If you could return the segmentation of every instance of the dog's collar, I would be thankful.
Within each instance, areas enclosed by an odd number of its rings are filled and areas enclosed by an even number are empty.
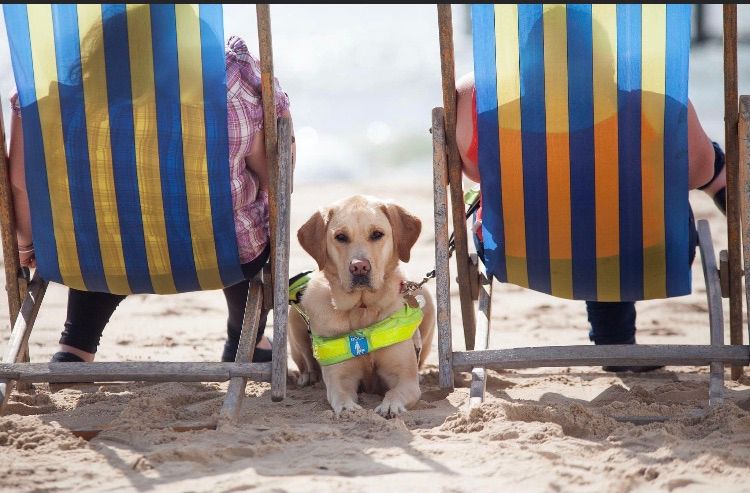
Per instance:
[[[327,337],[317,336],[311,333],[313,355],[322,367],[335,364],[385,348],[411,339],[423,318],[423,312],[421,307],[412,308],[405,303],[403,308],[381,321],[367,327],[355,330],[339,336]]]

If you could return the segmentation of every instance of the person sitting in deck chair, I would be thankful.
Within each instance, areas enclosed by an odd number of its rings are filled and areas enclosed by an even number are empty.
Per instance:
[[[223,289],[228,308],[227,335],[222,357],[225,362],[235,360],[249,287],[249,280],[259,272],[269,257],[268,173],[264,143],[263,110],[261,99],[261,78],[259,62],[251,55],[242,39],[235,36],[227,40],[225,53],[229,158],[229,167],[236,239],[245,280]],[[59,351],[53,355],[51,362],[93,362],[103,330],[116,308],[126,296],[102,292],[82,291],[71,288],[68,295],[67,317],[59,344]],[[20,260],[23,266],[36,267],[28,198],[24,173],[24,156],[21,117],[18,98],[15,94],[11,100],[13,111],[11,124],[10,169],[17,225]],[[84,57],[105,60],[102,32],[112,33],[127,27],[123,12],[105,20],[103,29],[91,29],[81,43]],[[263,335],[266,320],[261,318],[253,360],[257,362],[271,361],[271,345]],[[96,139],[109,137],[109,122],[106,117],[107,109],[102,108],[101,128],[91,128],[91,117],[87,118],[90,146],[97,149]],[[276,111],[279,116],[289,116],[289,98],[275,82]],[[156,140],[147,136],[137,135],[136,146],[147,157],[154,151]],[[78,85],[88,77],[94,77],[84,69],[82,74],[70,74],[73,83]],[[145,95],[132,93],[133,106]],[[194,108],[183,105],[183,120]],[[108,148],[109,142],[104,143],[98,148]],[[222,107],[216,114],[224,115]],[[144,129],[149,122],[141,122]],[[113,132],[117,126],[112,122]]]
[[[718,208],[726,215],[726,195],[725,156],[719,145],[709,139],[701,125],[693,106],[689,103],[687,112],[688,126],[689,160],[688,182],[690,189],[700,189],[713,198]],[[590,329],[589,338],[596,344],[635,344],[636,319],[635,301],[615,302],[586,301]],[[480,177],[478,166],[478,142],[476,100],[476,94],[473,72],[461,78],[457,84],[457,110],[456,139],[464,174],[473,181],[479,183]],[[477,211],[474,229],[474,237],[479,256],[484,260],[480,225],[482,215],[481,208]],[[689,216],[690,248],[689,258],[692,264],[697,244],[697,234],[691,209]],[[605,371],[632,371],[637,372],[650,371],[661,367],[617,366],[604,366]],[[642,96],[645,100],[649,95],[644,92]],[[595,124],[606,125],[607,120]]]

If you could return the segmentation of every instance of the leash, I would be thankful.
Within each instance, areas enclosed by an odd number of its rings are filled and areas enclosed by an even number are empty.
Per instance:
[[[412,297],[413,299],[412,293],[420,289],[430,280],[436,278],[436,269],[434,269],[427,273],[420,282],[408,281],[403,281],[402,292],[405,293],[406,297]],[[465,201],[470,205],[466,212],[466,218],[467,220],[479,209],[480,203],[478,190],[473,189],[465,193]],[[453,231],[449,238],[448,258],[451,258],[455,250],[455,237]],[[413,306],[410,302],[409,306]]]

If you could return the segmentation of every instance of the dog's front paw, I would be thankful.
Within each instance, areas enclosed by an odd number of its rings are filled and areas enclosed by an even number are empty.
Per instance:
[[[406,412],[406,406],[400,401],[391,399],[387,397],[381,402],[381,404],[375,408],[375,412],[382,416],[386,418],[390,418],[395,417],[402,413]]]
[[[355,411],[363,408],[353,400],[345,400],[339,402],[331,403],[331,407],[333,408],[334,414],[336,418],[340,417],[341,413],[345,411]]]
[[[300,372],[297,378],[297,386],[303,386],[312,385],[320,380],[320,374],[316,372]]]

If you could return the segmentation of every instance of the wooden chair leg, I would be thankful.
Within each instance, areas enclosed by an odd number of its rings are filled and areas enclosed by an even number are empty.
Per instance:
[[[257,275],[250,283],[239,343],[235,363],[248,363],[252,361],[263,302],[263,286]],[[218,427],[223,427],[235,423],[239,417],[247,383],[247,377],[232,377],[219,416]]]
[[[11,189],[9,163],[6,153],[2,152],[0,156],[0,229],[4,262],[5,280],[10,318],[10,327],[12,328],[21,306],[23,295],[26,291],[19,278],[20,268],[18,247],[16,235],[15,215]],[[2,114],[0,114],[0,142],[3,146],[3,151],[6,149],[5,129]]]
[[[275,256],[273,260],[273,329],[272,383],[271,396],[272,400],[277,402],[283,400],[286,395],[287,373],[287,344],[289,268],[290,231],[292,168],[292,128],[290,119],[287,117],[278,119],[278,188],[276,209],[278,216],[273,240],[275,245]]]
[[[20,272],[18,277],[19,295],[19,300],[22,300],[28,293],[30,280],[29,273],[30,272],[28,268],[21,268],[20,263],[18,261],[17,266]],[[28,342],[23,345],[21,357],[19,361],[25,363],[30,363],[30,354]],[[33,384],[26,382],[16,382],[15,386],[18,391],[29,391],[33,389]],[[16,323],[14,318],[12,323]]]
[[[724,346],[724,326],[721,291],[721,286],[709,224],[706,220],[698,220],[698,236],[707,295],[708,306],[709,310],[710,340],[712,346]],[[724,364],[720,362],[711,362],[710,367],[709,396],[709,406],[720,404],[723,400],[724,380]]]
[[[7,299],[10,318],[9,329],[13,327],[21,307],[21,303],[27,292],[27,279],[21,275],[22,271],[19,259],[18,245],[16,235],[15,215],[10,180],[9,162],[4,151],[0,156],[0,227],[5,274]],[[0,142],[6,150],[5,130],[2,115],[0,115]],[[28,346],[24,346],[22,350],[21,361],[28,362],[29,358]],[[20,384],[19,388],[30,388],[29,384]]]
[[[449,219],[447,199],[448,178],[447,173],[447,158],[445,146],[445,124],[443,108],[434,108],[432,114],[433,160],[433,184],[435,227],[436,294],[436,298],[438,341],[439,377],[440,388],[453,390],[454,384],[452,365],[452,346],[450,290],[449,247],[448,223]]]
[[[271,397],[273,401],[280,401],[285,397],[287,373],[287,318],[290,211],[290,198],[292,186],[292,147],[291,122],[289,118],[277,118],[275,100],[272,38],[270,8],[269,4],[256,4],[256,10],[261,71],[261,82],[265,138],[266,157],[269,164],[269,204],[271,239],[271,258],[273,278],[273,316],[272,381]]]
[[[29,285],[28,293],[22,303],[18,316],[15,321],[7,349],[3,359],[4,363],[17,363],[23,361],[24,351],[27,344],[48,285],[49,284],[36,274]],[[13,380],[0,380],[0,414],[2,414],[13,386]]]
[[[742,237],[745,283],[746,313],[750,312],[750,96],[745,95],[740,96],[739,113],[739,153],[741,192],[741,209]],[[748,340],[750,340],[750,316],[747,316],[747,322]]]
[[[484,275],[480,275],[479,300],[476,319],[477,321],[477,327],[475,345],[475,350],[486,350],[489,346],[489,337],[491,326],[492,293],[493,289],[493,277],[487,279]],[[483,367],[474,367],[472,370],[472,379],[470,389],[469,409],[477,407],[484,401],[486,386],[486,369]]]
[[[457,274],[460,280],[469,280],[469,262],[466,221],[462,185],[462,168],[456,140],[456,102],[455,71],[451,4],[438,4],[438,27],[441,62],[442,85],[445,127],[444,131],[444,139],[447,157],[448,180],[450,184],[451,203],[455,248]],[[476,328],[474,306],[469,287],[465,281],[458,284],[466,350],[474,349]]]
[[[743,315],[742,288],[742,258],[740,225],[741,221],[740,200],[741,193],[739,180],[738,107],[737,25],[737,4],[723,4],[724,61],[725,135],[725,145],[727,212],[727,226],[729,273],[729,310],[730,344],[735,345],[743,345],[742,319]],[[737,380],[743,375],[743,367],[733,366],[731,371],[732,379]]]

